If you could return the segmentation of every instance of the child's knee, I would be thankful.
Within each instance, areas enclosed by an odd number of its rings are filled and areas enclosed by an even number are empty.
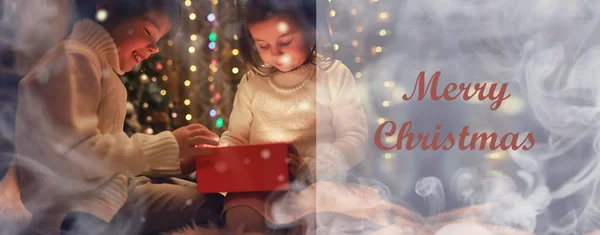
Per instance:
[[[259,212],[252,208],[247,206],[239,206],[229,209],[225,214],[225,229],[231,232],[262,232],[267,230],[266,220]]]

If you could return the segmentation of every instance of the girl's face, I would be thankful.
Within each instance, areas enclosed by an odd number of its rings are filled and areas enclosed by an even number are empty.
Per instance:
[[[146,59],[153,54],[158,52],[157,42],[169,31],[171,26],[167,16],[159,13],[151,12],[142,17],[129,20],[118,24],[112,29],[111,34],[118,49],[120,67],[122,71],[127,72],[131,70],[135,65]]]
[[[274,16],[264,21],[249,25],[248,28],[255,42],[256,47],[262,60],[266,63],[274,67],[283,72],[288,72],[302,65],[306,60],[310,53],[310,48],[307,44],[306,40],[305,33],[295,22],[288,17],[282,16]]]

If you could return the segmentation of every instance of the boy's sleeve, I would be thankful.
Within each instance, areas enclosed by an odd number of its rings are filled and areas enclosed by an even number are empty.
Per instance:
[[[253,115],[251,108],[253,94],[253,90],[250,83],[248,81],[248,76],[246,75],[241,79],[238,90],[235,95],[231,114],[229,120],[228,130],[223,133],[220,139],[221,142],[225,142],[227,145],[232,146],[244,145],[249,143],[250,126],[253,119]]]
[[[326,179],[341,176],[361,162],[365,158],[366,152],[368,131],[366,117],[362,104],[358,96],[358,92],[353,75],[348,68],[338,62],[326,79],[327,89],[322,91],[329,94],[319,93],[320,96],[330,95],[331,100],[331,104],[324,107],[329,107],[332,114],[332,118],[331,123],[321,123],[317,118],[319,125],[331,125],[335,132],[336,139],[331,143],[323,143],[317,142],[317,151],[316,159],[309,166],[314,180],[318,174],[319,179]]]
[[[156,135],[135,134],[130,138],[122,130],[115,133],[99,133],[99,119],[97,111],[102,99],[102,73],[99,61],[86,53],[70,52],[50,61],[42,68],[35,69],[20,85],[21,95],[19,108],[24,110],[26,120],[33,123],[35,133],[21,133],[38,142],[28,144],[36,144],[43,152],[43,156],[24,156],[36,160],[45,168],[62,175],[66,175],[75,179],[92,180],[107,179],[117,173],[129,175],[148,174],[158,174],[177,175],[181,172],[178,158],[179,150],[176,140],[171,132],[163,132]],[[115,103],[116,108],[124,108],[125,100],[123,104]],[[33,121],[39,118],[39,122]]]

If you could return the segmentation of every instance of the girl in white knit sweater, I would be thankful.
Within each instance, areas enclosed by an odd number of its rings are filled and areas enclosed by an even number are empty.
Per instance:
[[[79,14],[82,18],[74,26],[69,36],[47,52],[20,83],[16,130],[16,148],[18,155],[15,159],[17,177],[23,203],[33,216],[29,230],[22,234],[132,234],[162,232],[182,226],[193,220],[203,223],[219,217],[224,199],[220,194],[198,195],[194,184],[154,184],[149,178],[136,176],[180,176],[194,172],[195,157],[206,154],[208,150],[194,147],[198,145],[218,145],[218,136],[197,123],[171,132],[166,131],[156,135],[136,134],[130,137],[123,132],[127,92],[119,77],[145,59],[158,52],[157,41],[175,30],[182,13],[178,0],[79,0]],[[108,14],[95,14],[102,11]],[[169,178],[173,183],[178,180]]]
[[[285,0],[276,1],[264,0],[249,0],[239,2],[241,19],[244,25],[244,34],[240,41],[241,55],[249,71],[242,79],[235,98],[228,129],[221,137],[221,141],[229,145],[239,145],[281,142],[293,143],[298,152],[290,154],[291,164],[298,180],[311,185],[298,198],[314,196],[318,180],[342,179],[346,172],[360,162],[366,153],[367,125],[364,111],[357,95],[354,79],[348,68],[338,61],[330,60],[316,54],[316,12],[315,1]],[[282,197],[266,193],[227,193],[224,209],[226,229],[232,232],[241,229],[247,232],[263,232],[269,229],[267,223],[295,222],[279,215],[277,219],[272,216],[274,199]],[[314,204],[311,209],[300,212],[287,212],[295,214],[309,214],[315,212]]]

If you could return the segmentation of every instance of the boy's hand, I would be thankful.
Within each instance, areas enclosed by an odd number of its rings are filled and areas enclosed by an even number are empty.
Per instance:
[[[204,126],[200,124],[192,124],[176,129],[173,133],[179,145],[179,152],[180,164],[183,174],[192,174],[195,170],[195,157],[203,155],[207,155],[211,153],[210,149],[204,148],[201,146],[218,146],[219,144],[217,135],[209,130]]]

